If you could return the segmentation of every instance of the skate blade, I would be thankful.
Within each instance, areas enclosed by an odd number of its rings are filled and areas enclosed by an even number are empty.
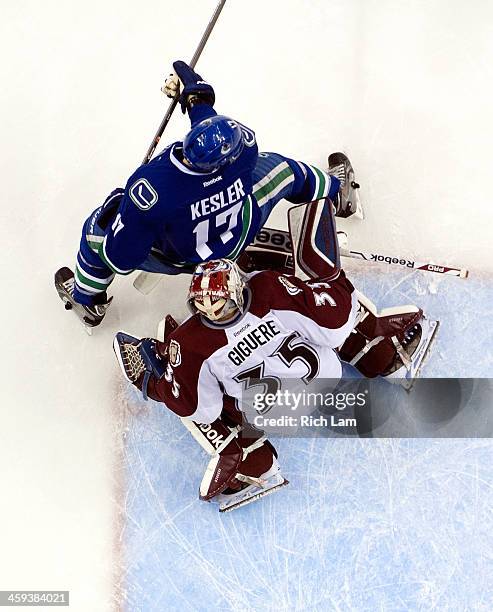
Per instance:
[[[421,355],[416,366],[411,373],[409,371],[405,378],[393,378],[392,374],[384,378],[390,383],[400,385],[408,392],[410,392],[416,380],[419,376],[422,368],[426,360],[430,353],[431,346],[438,330],[440,322],[438,321],[429,321],[430,329],[431,330],[424,344],[420,349]]]
[[[350,215],[347,219],[356,218],[362,221],[365,217],[359,194],[359,188],[353,191],[353,196],[351,204],[356,204],[356,208],[355,212]]]
[[[90,326],[84,323],[80,317],[75,311],[65,293],[57,289],[59,296],[64,304],[68,304],[72,307],[66,310],[73,313],[77,319],[84,329],[88,336],[93,336],[93,326]]]
[[[255,501],[272,493],[277,492],[281,488],[289,484],[289,480],[283,479],[283,482],[265,491],[261,491],[255,494],[250,497],[230,505],[224,505],[220,506],[219,511],[221,513],[225,513],[239,508],[247,505]]]
[[[355,213],[351,216],[361,220],[365,219],[364,213],[359,197],[357,197],[356,205],[357,207]]]

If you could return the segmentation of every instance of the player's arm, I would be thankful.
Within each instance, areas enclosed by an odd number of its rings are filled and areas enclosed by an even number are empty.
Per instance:
[[[217,114],[213,108],[215,101],[215,93],[213,87],[183,61],[175,61],[173,64],[174,72],[169,75],[162,90],[168,97],[173,98],[180,93],[179,101],[183,113],[188,112],[192,126],[201,121]]]
[[[286,186],[291,184],[291,193],[284,198],[295,204],[307,203],[328,197],[333,200],[339,191],[341,183],[337,177],[330,175],[319,167],[289,158],[281,155],[284,161],[285,166],[283,170],[283,184]]]
[[[354,328],[358,305],[358,299],[351,283],[342,270],[338,277],[328,282],[322,280],[310,281],[303,281],[294,276],[283,275],[273,272],[261,273],[272,277],[259,281],[273,288],[272,310],[288,329],[292,329],[311,342],[319,346],[328,346],[335,348],[341,345]],[[259,282],[256,276],[253,282]]]
[[[179,328],[174,320],[169,315],[166,320],[165,341],[161,342],[154,339],[146,338],[140,340],[122,332],[117,333],[114,344],[115,352],[125,377],[142,391],[145,399],[150,398],[163,403],[178,416],[191,419],[200,423],[211,423],[219,417],[224,409],[231,412],[231,399],[223,393],[222,387],[211,369],[211,361],[208,357],[214,353],[214,346],[209,353],[195,350],[196,336],[193,331],[182,333],[183,328]],[[188,346],[187,338],[193,343]]]
[[[119,274],[128,274],[140,266],[149,254],[156,237],[156,229],[157,225],[152,208],[159,198],[158,194],[146,179],[140,178],[134,174],[127,184],[122,200],[114,218],[106,227],[104,239],[98,246],[98,253],[103,262],[113,271]]]
[[[150,381],[147,392],[151,398],[162,402],[171,410],[180,417],[187,417],[198,423],[211,423],[219,418],[227,402],[227,398],[224,394],[218,380],[211,370],[209,362],[205,361],[201,364],[194,363],[196,355],[180,355],[180,364],[173,360],[173,356],[169,357],[164,375],[160,379],[155,378]]]
[[[176,61],[173,65],[175,71],[169,75],[162,90],[168,97],[173,98],[180,93],[179,100],[183,113],[188,112],[192,127],[201,121],[217,114],[213,107],[215,102],[215,93],[213,87],[208,83],[198,74],[183,61]],[[253,130],[238,122],[242,130],[244,141],[249,157],[252,161],[252,170],[254,166],[258,152],[256,140]]]

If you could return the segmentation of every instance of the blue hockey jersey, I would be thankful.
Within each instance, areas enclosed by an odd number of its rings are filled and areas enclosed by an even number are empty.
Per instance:
[[[276,161],[274,172],[268,167],[259,180],[254,171],[262,160],[259,154],[254,132],[245,126],[239,124],[242,129],[245,145],[241,154],[234,162],[211,173],[200,173],[192,170],[182,162],[181,141],[171,144],[149,163],[138,168],[129,179],[114,220],[106,227],[104,241],[97,246],[100,257],[114,271],[123,275],[140,267],[151,253],[175,268],[189,268],[202,261],[219,258],[235,259],[254,238],[265,221],[261,208],[266,199],[266,190],[295,202],[309,201],[329,194],[331,179],[323,172],[311,166],[274,154]],[[216,114],[211,106],[203,104],[191,108],[190,117],[193,125],[205,118]]]

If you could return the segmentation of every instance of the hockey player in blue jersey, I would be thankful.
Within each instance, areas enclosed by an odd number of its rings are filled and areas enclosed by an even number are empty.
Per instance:
[[[282,199],[298,204],[328,197],[336,203],[336,214],[347,216],[352,213],[349,195],[351,188],[344,163],[331,170],[331,174],[309,164],[293,160],[276,153],[259,153],[254,132],[237,121],[214,111],[215,95],[213,88],[182,61],[173,63],[175,72],[168,79],[163,89],[171,97],[181,92],[179,100],[183,113],[188,112],[192,127],[182,142],[175,142],[167,147],[148,164],[140,166],[130,177],[125,188],[113,191],[102,205],[95,210],[84,223],[74,279],[66,284],[77,310],[87,324],[94,327],[100,323],[110,303],[106,291],[116,274],[128,274],[137,269],[165,274],[191,273],[197,263],[218,258],[237,259],[262,227],[276,204]]]

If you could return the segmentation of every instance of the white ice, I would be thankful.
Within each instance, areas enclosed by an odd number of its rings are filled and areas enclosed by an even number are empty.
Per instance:
[[[20,0],[2,7],[1,37],[3,213],[1,227],[4,330],[2,360],[0,459],[2,479],[0,589],[70,589],[72,611],[131,610],[491,610],[493,606],[492,443],[488,440],[283,440],[277,444],[289,487],[254,505],[222,517],[195,496],[206,459],[175,418],[153,403],[145,404],[122,381],[111,351],[112,335],[121,328],[136,334],[153,334],[159,318],[168,311],[183,317],[186,278],[164,283],[146,299],[123,277],[114,284],[115,303],[101,329],[89,338],[61,305],[52,286],[52,274],[60,265],[73,265],[82,221],[140,162],[167,106],[159,89],[173,59],[190,57],[214,6],[214,1],[121,3],[114,0],[71,2]],[[328,152],[342,149],[352,157],[362,189],[366,221],[343,223],[353,247],[469,268],[472,276],[466,281],[416,273],[406,273],[350,262],[351,275],[380,307],[415,301],[442,322],[434,353],[426,365],[428,376],[489,376],[491,372],[491,261],[490,150],[493,139],[492,96],[493,7],[491,2],[356,0],[228,1],[198,67],[217,89],[217,108],[255,128],[260,146],[324,166]],[[167,142],[185,134],[188,122],[177,112],[163,140]],[[272,222],[284,225],[282,206]]]

